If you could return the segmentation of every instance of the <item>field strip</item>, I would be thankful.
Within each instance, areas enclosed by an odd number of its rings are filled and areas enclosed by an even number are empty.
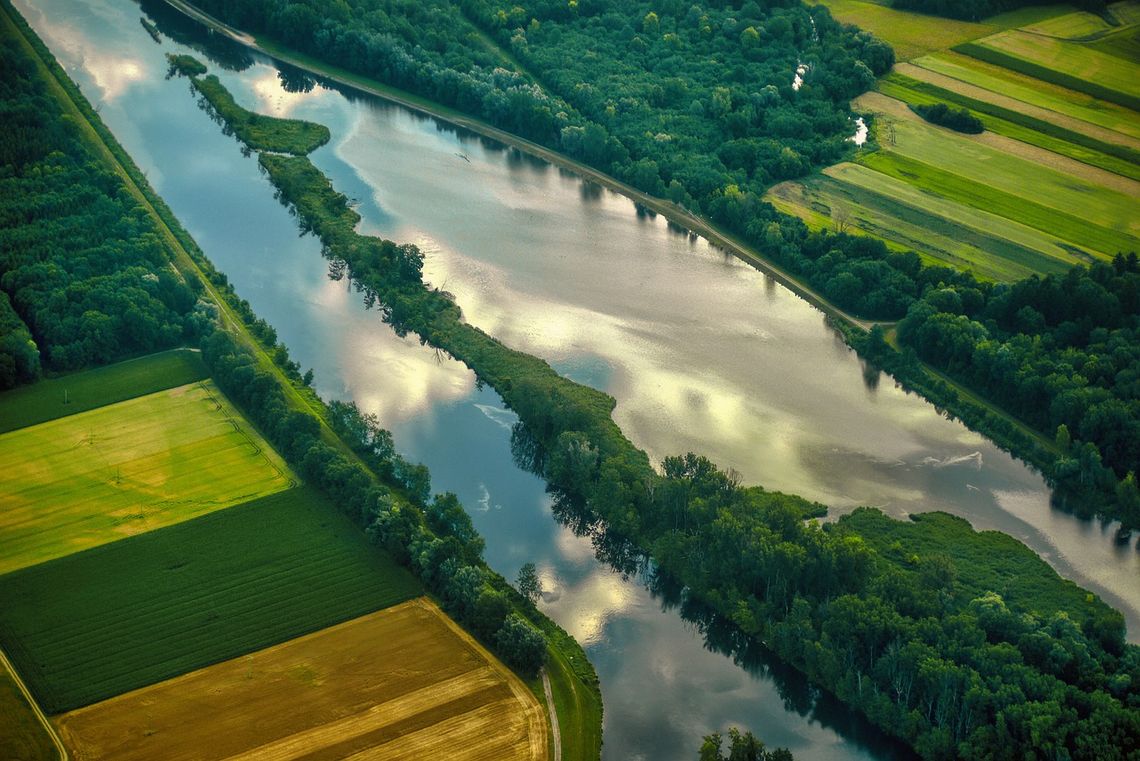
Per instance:
[[[489,669],[479,669],[419,689],[395,699],[369,707],[366,711],[315,727],[229,757],[229,761],[283,761],[300,757],[316,748],[324,748],[371,733],[428,712],[439,705],[441,694],[461,696],[466,693],[480,692],[502,684]]]
[[[270,761],[299,758],[389,757],[484,759],[499,761],[544,761],[548,756],[546,720],[539,702],[523,683],[445,616],[434,603],[420,597],[66,713],[56,721],[76,759],[113,757],[122,761],[148,761],[159,756],[169,761]],[[213,738],[208,747],[200,743],[204,732]]]
[[[1097,99],[1087,94],[1069,89],[951,51],[940,52],[916,59],[912,63],[922,68],[1033,105],[1054,113],[1061,114],[1140,140],[1140,115],[1120,105]]]
[[[973,99],[989,103],[1096,138],[1104,142],[1140,150],[1140,121],[1137,126],[1137,135],[1131,135],[1013,97],[1009,94],[994,91],[962,80],[927,67],[934,64],[931,59],[921,58],[912,63],[903,62],[896,64],[894,70],[899,73]]]
[[[1019,157],[1040,166],[1047,167],[1062,173],[1073,176],[1132,198],[1140,200],[1140,182],[1123,176],[1009,137],[987,131],[973,137],[974,141],[991,147],[1006,154]]]
[[[289,488],[297,483],[287,466],[209,381],[202,381],[57,419],[0,435],[0,540],[7,550],[0,560],[0,574],[194,517]]]
[[[873,176],[877,187],[867,188],[826,175],[799,183],[783,183],[773,188],[764,198],[785,211],[801,217],[813,228],[835,226],[839,220],[824,214],[824,210],[843,219],[853,228],[880,239],[899,249],[916,251],[924,260],[972,271],[980,278],[1010,282],[1035,274],[1062,273],[1080,259],[1041,231],[994,216],[990,224],[979,226],[979,216],[976,209],[917,190],[904,182],[885,175]],[[963,223],[951,218],[962,214]],[[828,168],[835,172],[846,164]]]
[[[552,761],[561,761],[562,755],[562,749],[560,728],[558,718],[558,713],[554,702],[549,674],[545,665],[541,670],[544,693],[548,711],[552,736],[554,753]]]
[[[512,715],[502,722],[501,707],[489,704],[463,715],[451,717],[435,725],[403,736],[398,739],[360,752],[347,757],[345,761],[419,761],[433,756],[440,744],[440,738],[446,738],[447,758],[456,761],[496,761],[516,754],[512,752],[526,728],[523,721]],[[545,747],[541,755],[530,755],[526,758],[546,758]],[[492,725],[494,730],[489,737],[487,731]]]
[[[996,150],[970,136],[928,124],[902,102],[876,92],[869,92],[857,99],[860,106],[891,118],[881,119],[878,126],[880,143],[887,153],[929,164],[976,186],[980,205],[985,203],[985,190],[991,190],[1075,217],[1084,223],[1098,226],[1120,238],[1116,249],[1102,251],[1109,256],[1135,246],[1140,229],[1140,200],[1101,186],[1082,177],[1070,175]],[[866,163],[873,166],[878,154],[871,154]]]
[[[843,163],[823,169],[823,174],[838,181],[851,184],[888,197],[944,219],[1000,237],[1055,259],[1067,265],[1074,263],[1075,258],[1058,245],[1055,237],[1031,227],[984,210],[962,204],[952,200],[936,197],[905,182],[858,164]]]
[[[1140,96],[1140,78],[1135,77],[1135,63],[1098,51],[1087,46],[1015,30],[1007,30],[979,40],[975,44],[1059,73],[1135,98]]]

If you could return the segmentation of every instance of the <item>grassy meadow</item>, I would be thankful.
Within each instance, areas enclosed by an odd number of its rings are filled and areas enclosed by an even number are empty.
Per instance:
[[[66,711],[363,615],[422,594],[418,582],[386,555],[369,545],[360,530],[318,493],[304,486],[222,511],[0,576],[0,642],[42,707],[51,714]]]
[[[38,382],[0,393],[0,434],[66,416],[205,379],[209,374],[197,350],[175,349]]]
[[[295,481],[284,462],[230,404],[212,382],[204,381],[144,396],[0,435],[0,542],[6,549],[0,560],[0,574],[181,521],[288,488]]]
[[[969,24],[899,11],[862,0],[822,0],[839,19],[865,25],[895,46],[899,61],[874,92],[855,101],[854,108],[874,115],[874,142],[849,162],[825,169],[822,175],[772,188],[766,199],[816,228],[850,229],[880,238],[893,248],[917,251],[924,260],[970,270],[982,278],[1008,282],[1033,274],[1046,274],[1140,248],[1140,88],[1132,47],[1140,26],[1140,1],[1130,0],[1109,6],[1116,23],[1066,6],[1028,8]],[[969,110],[986,125],[983,135],[966,135],[927,123],[908,107],[940,103]]]
[[[79,758],[115,758],[121,761],[242,759],[300,757],[345,758],[361,752],[367,758],[532,761],[548,758],[544,712],[528,689],[431,603],[421,598],[66,714],[57,720],[66,742]]]

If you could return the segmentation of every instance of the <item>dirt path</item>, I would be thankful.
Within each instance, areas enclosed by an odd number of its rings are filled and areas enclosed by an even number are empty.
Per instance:
[[[557,712],[553,698],[551,685],[547,670],[544,666],[541,672],[547,706],[550,719],[554,752],[553,757],[553,761],[562,761],[562,748],[559,724]]]

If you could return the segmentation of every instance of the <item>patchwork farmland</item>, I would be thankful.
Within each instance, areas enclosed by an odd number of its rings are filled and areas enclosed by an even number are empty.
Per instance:
[[[6,549],[0,565],[2,573],[183,520],[285,489],[294,481],[285,464],[229,404],[214,385],[208,381],[159,392],[0,435],[0,541]]]
[[[284,462],[208,379],[154,391],[205,372],[193,354],[166,353],[72,376],[0,396],[0,411],[8,421],[18,407],[28,425],[0,434],[0,538],[7,550],[0,564],[0,645],[40,706],[67,730],[66,743],[74,757],[200,757],[203,732],[248,743],[219,757],[288,757],[300,746],[412,759],[427,751],[462,758],[545,759],[548,741],[542,708],[528,689],[425,599],[419,581],[368,542],[358,527],[317,491],[297,484]],[[54,758],[52,742],[10,679],[0,682],[6,722],[19,724],[23,745],[11,753]],[[133,702],[172,689],[182,698],[139,710]],[[124,721],[166,722],[158,736],[150,722],[133,736],[124,735]],[[240,710],[204,710],[224,692]],[[138,755],[102,746],[110,737],[126,742]],[[243,725],[242,732],[220,733],[214,728],[228,721]],[[304,706],[304,720],[282,708]]]
[[[826,169],[822,175],[773,187],[766,198],[783,211],[795,214],[812,226],[860,232],[880,238],[896,249],[917,251],[925,261],[970,270],[986,280],[1012,281],[1034,274],[1059,273],[1074,264],[1110,259],[1117,253],[1140,249],[1140,116],[1130,44],[1140,29],[1140,2],[1131,0],[1109,6],[1110,25],[1104,18],[1059,7],[1028,9],[998,16],[979,24],[955,23],[854,0],[825,2],[839,19],[863,25],[896,46],[899,62],[877,89],[852,103],[854,108],[872,116],[872,149],[858,151],[854,161]],[[938,103],[965,109],[981,119],[987,131],[980,135],[966,135],[924,122],[911,107]]]
[[[422,598],[236,659],[69,713],[57,719],[62,732],[77,759],[115,758],[124,761],[151,759],[280,759],[301,757],[411,759],[432,758],[505,760],[545,758],[546,727],[540,706],[527,687],[445,617],[436,606]],[[207,734],[213,739],[207,748],[197,741]]]

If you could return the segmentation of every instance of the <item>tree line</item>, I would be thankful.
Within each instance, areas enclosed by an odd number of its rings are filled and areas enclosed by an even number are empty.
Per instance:
[[[350,277],[354,289],[400,333],[412,332],[469,365],[520,416],[511,447],[556,490],[555,513],[579,531],[593,535],[601,557],[620,564],[650,558],[656,573],[677,579],[687,592],[892,735],[905,741],[926,758],[1023,758],[1027,748],[1040,757],[1125,758],[1140,751],[1140,649],[1125,643],[1123,617],[1087,592],[1062,579],[1031,551],[1005,535],[974,532],[965,521],[943,514],[923,515],[906,524],[867,507],[826,526],[809,519],[823,509],[794,496],[743,487],[696,454],[667,458],[659,474],[612,422],[613,398],[560,377],[543,361],[510,349],[466,323],[450,295],[423,285],[418,250],[355,232],[358,215],[307,158],[262,154],[259,159],[277,190],[279,200],[294,210],[303,229],[321,238],[332,278]],[[389,549],[409,556],[421,545],[397,517],[380,520],[399,541]]]
[[[0,389],[36,379],[42,369],[59,373],[177,345],[194,338],[200,323],[192,314],[197,298],[196,286],[170,265],[169,251],[155,223],[128,190],[122,179],[94,154],[75,121],[48,92],[36,64],[10,35],[0,41],[0,120],[6,125],[0,143],[0,330]]]

